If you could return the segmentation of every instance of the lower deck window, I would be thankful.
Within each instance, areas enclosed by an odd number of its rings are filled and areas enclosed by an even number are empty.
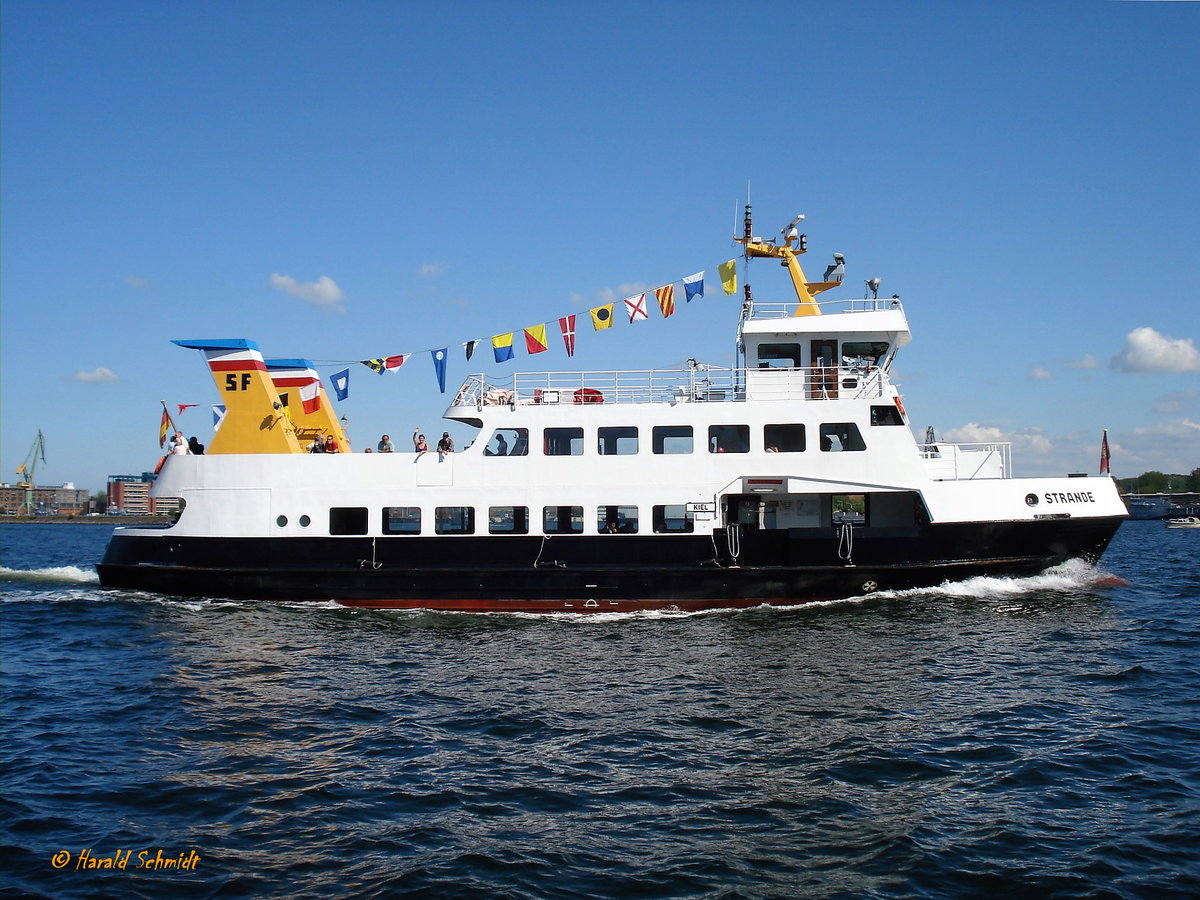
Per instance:
[[[615,506],[609,505],[598,507],[597,516],[597,529],[598,533],[619,534],[632,534],[638,532],[638,506]]]
[[[749,453],[749,425],[715,425],[709,427],[709,451],[715,453]]]
[[[420,534],[421,529],[421,509],[417,507],[384,507],[382,529],[384,534],[412,535]]]
[[[687,513],[685,504],[674,504],[672,505],[657,505],[653,507],[653,530],[657,533],[691,533],[694,529],[694,522],[692,517]]]
[[[359,508],[329,508],[329,534],[334,535],[366,535],[368,528],[368,508]]]
[[[693,450],[693,430],[691,425],[681,425],[679,426],[654,426],[652,432],[652,449],[654,454],[691,454]]]
[[[489,508],[489,533],[494,534],[528,534],[528,507],[500,506]]]
[[[474,534],[474,507],[436,507],[435,512],[435,534]]]
[[[544,428],[544,450],[546,456],[577,456],[583,454],[583,429],[579,427]]]
[[[769,424],[764,426],[764,447],[767,452],[803,452],[806,448],[806,441],[805,426],[801,424]]]
[[[546,506],[544,509],[543,528],[545,534],[578,534],[583,532],[583,508],[579,506]]]

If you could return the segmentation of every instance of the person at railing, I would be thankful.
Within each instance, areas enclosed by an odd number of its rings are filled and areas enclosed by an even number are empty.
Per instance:
[[[394,452],[394,446],[388,434],[383,434],[379,442],[377,448],[379,453],[389,453]]]
[[[429,449],[425,436],[419,433],[419,428],[414,428],[413,437],[414,449],[418,457],[424,455]]]
[[[449,436],[448,432],[444,432],[438,443],[437,448],[439,458],[439,462],[443,461],[446,454],[454,452],[454,446],[453,439]]]

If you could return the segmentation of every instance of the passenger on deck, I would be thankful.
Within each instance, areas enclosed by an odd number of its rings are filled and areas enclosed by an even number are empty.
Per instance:
[[[419,433],[419,428],[415,428],[413,434],[414,450],[419,457],[429,451],[429,448],[424,435]]]
[[[171,455],[185,455],[189,453],[188,445],[182,433],[177,431],[173,436],[170,451]]]
[[[188,448],[193,455],[203,455],[205,449],[204,445],[200,443],[197,438],[197,437],[193,436],[188,439]]]
[[[495,456],[506,456],[508,452],[507,442],[503,434],[498,432],[496,435],[497,448],[495,452]]]
[[[439,441],[437,447],[439,458],[439,462],[444,460],[445,454],[454,452],[454,446],[453,439],[449,436],[448,432],[444,432],[442,437]]]
[[[389,453],[394,452],[394,446],[390,439],[390,435],[383,434],[379,442],[377,448],[379,453]]]
[[[323,452],[328,453],[337,453],[341,451],[333,435],[327,435],[323,447]]]

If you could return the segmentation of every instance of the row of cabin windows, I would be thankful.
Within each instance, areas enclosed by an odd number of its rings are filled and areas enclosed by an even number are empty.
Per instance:
[[[639,507],[632,505],[605,505],[597,508],[594,523],[594,534],[637,534],[640,526]],[[433,511],[433,533],[441,535],[469,535],[483,532],[483,523],[477,523],[475,507],[435,507]],[[582,534],[585,530],[585,515],[583,506],[543,506],[542,513],[542,533],[550,535]],[[530,509],[523,506],[493,506],[488,508],[486,528],[489,534],[524,535],[530,532]],[[381,529],[384,535],[420,535],[423,527],[422,507],[396,506],[383,508]],[[652,506],[651,527],[654,533],[671,534],[691,533],[695,522],[683,503]],[[369,511],[366,507],[330,508],[330,535],[363,535],[368,533]]]
[[[692,454],[695,448],[695,433],[692,425],[659,425],[651,429],[651,451],[657,455]],[[856,422],[819,424],[819,447],[822,452],[865,451],[866,445]],[[635,426],[610,426],[596,428],[596,452],[600,455],[633,455],[640,451],[639,429]],[[762,449],[768,452],[804,452],[807,448],[807,432],[804,424],[768,424],[763,427]],[[751,449],[750,425],[710,425],[708,429],[706,449],[713,453],[748,453]],[[549,456],[580,456],[584,454],[585,440],[583,427],[552,427],[543,429],[543,454]],[[529,429],[523,428],[496,429],[485,447],[485,456],[528,456]],[[903,420],[895,405],[871,407],[871,425],[903,425]]]

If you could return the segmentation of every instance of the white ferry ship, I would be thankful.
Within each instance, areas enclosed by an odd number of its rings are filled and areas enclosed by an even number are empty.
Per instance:
[[[228,413],[205,455],[168,456],[151,494],[183,499],[183,512],[170,527],[118,527],[98,568],[102,585],[182,595],[293,601],[332,601],[356,607],[525,612],[679,610],[797,604],[923,586],[982,575],[1030,575],[1071,558],[1098,559],[1127,513],[1111,477],[1016,478],[1008,444],[917,443],[889,371],[911,334],[902,304],[896,298],[817,302],[817,295],[842,283],[835,266],[821,282],[808,281],[799,262],[808,242],[792,224],[772,241],[753,236],[748,206],[742,243],[746,259],[772,259],[788,269],[796,298],[786,303],[756,301],[747,287],[737,330],[738,366],[726,370],[691,362],[683,370],[517,374],[501,383],[475,374],[462,383],[444,417],[478,428],[476,439],[462,452],[310,454],[308,444],[331,434],[344,452],[351,449],[309,362],[265,359],[251,340],[176,341],[204,353]]]

